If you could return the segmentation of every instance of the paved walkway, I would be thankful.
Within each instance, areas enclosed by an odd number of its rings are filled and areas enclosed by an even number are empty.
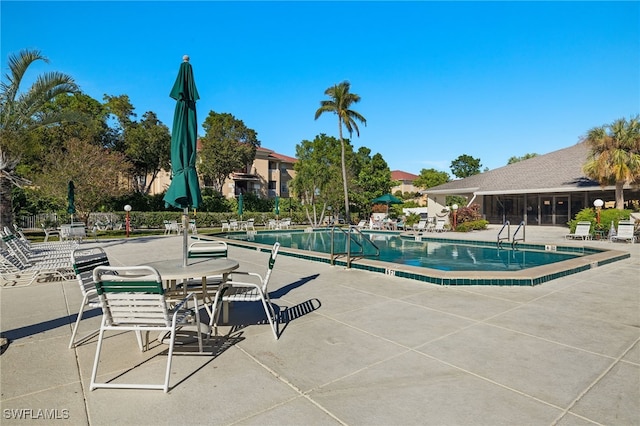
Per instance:
[[[81,298],[75,281],[38,283],[25,288],[0,288],[0,331],[12,341],[0,358],[0,372],[2,424],[47,424],[42,418],[58,418],[55,423],[79,425],[238,424],[314,425],[319,424],[372,425],[636,425],[640,424],[640,244],[615,243],[615,249],[631,251],[631,258],[531,287],[444,287],[357,270],[351,270],[280,256],[272,276],[271,296],[282,317],[281,338],[275,342],[268,325],[261,323],[259,309],[232,307],[230,321],[246,318],[249,325],[236,324],[231,335],[210,340],[207,355],[174,356],[170,392],[102,389],[87,391],[97,340],[72,349],[66,348]],[[101,369],[107,379],[122,374],[142,380],[161,378],[166,358],[166,347],[160,344],[141,354],[132,335],[127,333],[107,339]],[[135,264],[174,257],[181,252],[182,237],[170,236],[102,242],[113,264]],[[228,256],[239,261],[243,270],[264,272],[268,254],[232,247]],[[529,228],[527,242],[564,243],[565,228]],[[99,325],[100,310],[92,310],[80,326],[86,332]],[[468,234],[469,238],[495,240],[496,230]],[[595,241],[587,244],[606,247],[613,243]]]

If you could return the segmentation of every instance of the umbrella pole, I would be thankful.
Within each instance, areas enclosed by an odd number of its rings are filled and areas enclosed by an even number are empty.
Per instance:
[[[186,207],[183,211],[182,219],[183,239],[183,267],[187,267],[187,253],[188,249],[187,248],[188,242],[187,221],[188,211],[188,207]]]

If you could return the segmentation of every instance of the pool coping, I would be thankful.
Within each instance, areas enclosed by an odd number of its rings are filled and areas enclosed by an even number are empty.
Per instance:
[[[559,278],[595,268],[632,257],[629,252],[586,246],[564,246],[556,244],[543,244],[519,243],[517,247],[529,249],[564,252],[583,253],[582,256],[546,265],[519,270],[505,271],[445,271],[431,268],[392,263],[357,257],[351,259],[351,268],[384,274],[433,284],[449,286],[470,285],[525,286],[535,286]],[[218,235],[245,234],[244,230],[203,236],[199,235],[191,238],[222,240],[231,246],[252,249],[267,252],[271,251],[271,246],[250,241],[228,239]],[[281,246],[278,254],[306,260],[331,264],[331,255],[327,253],[314,252]],[[443,238],[420,235],[421,241],[495,246],[497,242]],[[333,260],[333,265],[348,268],[346,257],[339,257]],[[275,232],[309,232],[302,229],[275,231]],[[409,239],[414,239],[415,235],[394,234]]]

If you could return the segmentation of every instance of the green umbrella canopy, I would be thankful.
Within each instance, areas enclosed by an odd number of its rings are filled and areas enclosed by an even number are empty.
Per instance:
[[[67,212],[72,215],[76,213],[75,202],[75,188],[74,184],[72,180],[71,179],[68,183],[68,190],[67,197],[68,205]]]
[[[372,204],[401,204],[404,202],[391,194],[385,194],[381,196],[376,198],[371,201]]]
[[[279,215],[280,212],[279,207],[279,196],[276,196],[275,199],[275,204],[274,211],[276,215]]]
[[[241,216],[243,215],[243,195],[241,192],[238,197],[238,215]]]
[[[175,109],[171,138],[171,155],[172,177],[171,183],[164,197],[165,205],[183,209],[189,207],[198,208],[202,201],[196,169],[197,120],[196,115],[196,102],[199,98],[194,79],[192,67],[189,63],[189,57],[185,55],[176,80],[169,96],[177,101]]]

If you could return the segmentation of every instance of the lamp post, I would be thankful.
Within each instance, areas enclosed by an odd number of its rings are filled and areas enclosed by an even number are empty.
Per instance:
[[[457,214],[458,206],[457,204],[453,204],[451,207],[453,211],[453,230],[455,230],[457,226]]]
[[[128,239],[130,232],[130,212],[132,209],[132,207],[128,204],[124,206],[124,209],[126,213],[126,219],[125,223],[126,227],[126,236]]]
[[[604,204],[603,200],[599,199],[596,199],[593,203],[594,206],[596,210],[597,222],[597,224],[600,224],[600,215],[601,209]]]

